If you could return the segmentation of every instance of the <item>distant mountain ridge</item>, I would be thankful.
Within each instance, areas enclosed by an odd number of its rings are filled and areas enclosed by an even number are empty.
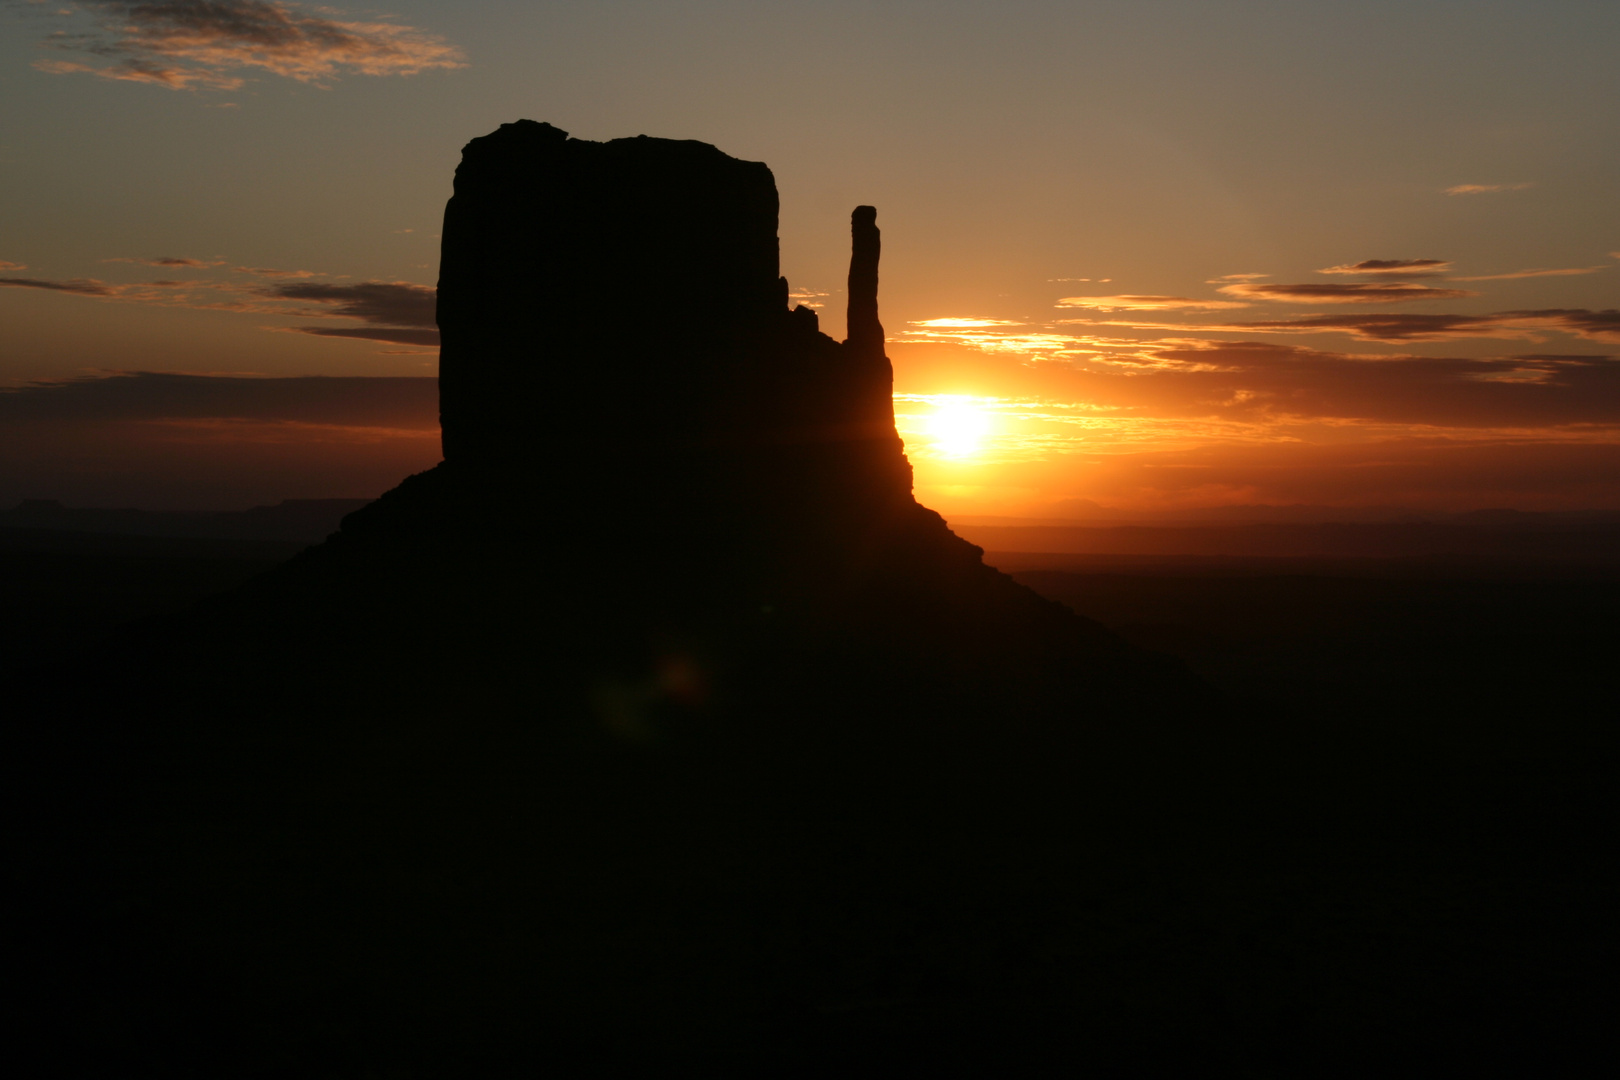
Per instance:
[[[70,508],[53,499],[28,499],[8,510],[0,510],[0,528],[29,529],[155,537],[288,541],[314,544],[339,531],[343,518],[369,504],[370,499],[288,499],[274,505],[260,506],[241,511],[153,511],[130,508]]]
[[[1620,563],[1620,515],[1530,514],[1483,512],[1457,515],[1445,521],[1203,524],[983,524],[952,521],[955,532],[989,552],[1049,553],[1054,554],[1394,558],[1454,556],[1520,560],[1576,560],[1599,563]]]
[[[1408,524],[1448,524],[1538,528],[1551,527],[1620,525],[1620,509],[1585,509],[1550,511],[1528,511],[1504,508],[1485,508],[1467,511],[1422,510],[1392,506],[1335,506],[1304,504],[1239,504],[1222,506],[1148,511],[1095,506],[1066,515],[1042,516],[959,514],[948,515],[954,526],[1060,527],[1071,528],[1134,526],[1158,528],[1206,526],[1275,525]]]
[[[1194,520],[1175,513],[1116,521],[1023,518],[965,515],[949,519],[954,532],[988,551],[1121,555],[1402,557],[1452,554],[1496,558],[1620,561],[1620,511],[1597,510],[1538,512],[1492,509],[1460,513],[1419,515],[1390,508],[1371,508],[1350,515],[1329,507],[1216,507]],[[0,513],[0,529],[32,529],[125,536],[318,543],[339,531],[344,518],[375,501],[367,499],[293,499],[240,511],[154,511],[131,508],[69,508],[57,500],[31,499]]]

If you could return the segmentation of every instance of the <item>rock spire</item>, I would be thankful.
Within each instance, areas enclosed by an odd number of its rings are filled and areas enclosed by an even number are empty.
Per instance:
[[[883,354],[884,333],[878,315],[877,297],[878,287],[878,268],[881,249],[881,234],[876,224],[876,208],[862,205],[852,212],[852,253],[848,281],[848,322],[847,345],[864,353]]]

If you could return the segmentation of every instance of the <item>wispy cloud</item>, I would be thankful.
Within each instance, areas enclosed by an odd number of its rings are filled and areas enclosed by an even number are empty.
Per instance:
[[[15,423],[79,421],[88,423],[210,419],[251,420],[431,431],[437,429],[437,393],[432,379],[403,377],[316,377],[266,378],[142,372],[123,372],[107,375],[37,382],[0,390],[0,420]]]
[[[1302,304],[1379,304],[1469,297],[1479,294],[1466,290],[1437,288],[1409,283],[1380,281],[1368,283],[1340,284],[1269,284],[1243,283],[1220,286],[1219,291],[1228,295],[1250,299]]]
[[[1255,321],[1232,325],[1233,332],[1305,333],[1338,332],[1365,341],[1409,342],[1491,338],[1506,339],[1529,339],[1542,327],[1513,324],[1495,316],[1478,316],[1443,314],[1382,313],[1350,315],[1325,315],[1293,320]]]
[[[1529,189],[1534,186],[1532,182],[1505,184],[1460,184],[1444,189],[1444,194],[1452,196],[1515,192]]]
[[[1360,340],[1383,342],[1409,342],[1478,339],[1541,340],[1547,332],[1559,332],[1595,341],[1620,341],[1620,310],[1540,309],[1493,313],[1482,315],[1393,313],[1322,315],[1293,319],[1248,321],[1196,325],[1121,319],[1111,320],[1074,320],[1100,326],[1125,326],[1133,329],[1193,333],[1240,333],[1293,334],[1341,333]]]
[[[1205,341],[1161,349],[1163,360],[1206,365],[1199,371],[1172,364],[1137,374],[1121,392],[1156,404],[1160,412],[1203,409],[1216,413],[1455,426],[1602,424],[1613,432],[1620,426],[1620,365],[1612,355],[1525,355],[1502,357],[1365,356],[1262,343]]]
[[[1517,317],[1542,321],[1544,325],[1593,340],[1620,341],[1620,309],[1610,309],[1595,311],[1584,309],[1552,309],[1548,310],[1504,313],[1504,317]]]
[[[359,320],[367,325],[352,328],[292,327],[291,331],[322,337],[361,339],[417,346],[436,346],[440,342],[435,316],[436,290],[431,287],[401,282],[368,282],[352,284],[300,283],[274,285],[260,291],[262,295],[280,300],[299,301],[315,307],[306,309],[307,313],[327,317]]]
[[[1078,333],[1068,330],[1067,324],[1096,325],[1104,321],[1083,319],[1059,320],[1056,325],[1064,329],[1030,326],[1003,320],[967,318],[946,318],[908,324],[919,328],[906,331],[890,342],[917,345],[948,345],[964,347],[993,357],[1011,357],[1026,361],[1070,363],[1082,362],[1120,370],[1138,370],[1163,365],[1158,350],[1198,340],[1188,336],[1152,341]],[[1177,326],[1177,330],[1193,329]]]
[[[1547,351],[1505,356],[1431,356],[1352,353],[1248,340],[1228,341],[1183,337],[1149,342],[1091,340],[1093,345],[1060,363],[1007,365],[980,385],[1004,395],[1052,396],[1084,405],[1069,420],[1085,429],[1069,433],[1071,448],[1108,428],[1118,437],[1157,439],[1164,434],[1160,421],[1209,422],[1212,429],[1231,422],[1255,423],[1251,437],[1293,440],[1300,425],[1345,425],[1421,425],[1433,429],[1476,429],[1496,426],[1541,427],[1601,425],[1608,440],[1620,442],[1620,359],[1612,348],[1593,354]],[[1055,448],[1039,441],[1010,442],[1017,425],[997,423],[987,440],[1000,457],[1045,457]]]
[[[254,0],[79,0],[78,10],[90,13],[95,23],[88,31],[60,31],[46,40],[46,47],[87,56],[89,61],[50,59],[37,62],[37,68],[54,74],[87,73],[110,79],[149,83],[176,89],[235,90],[246,80],[232,71],[258,70],[308,83],[322,84],[346,73],[369,75],[411,75],[430,70],[465,67],[463,52],[440,36],[398,23],[340,21],[330,9]]]
[[[1015,326],[1026,325],[1015,321],[969,317],[949,317],[915,321],[908,324],[931,329],[974,329],[1001,326]]]
[[[166,257],[139,258],[121,257],[100,260],[104,263],[121,263],[136,264],[160,268],[207,268],[223,265],[224,260],[203,260],[186,257],[164,256]]]
[[[280,278],[303,279],[322,276],[327,276],[319,272],[304,270],[288,270],[273,268],[240,266],[232,268],[235,272],[270,278]]]
[[[1208,279],[1206,283],[1215,284],[1221,284],[1234,282],[1252,281],[1272,276],[1264,273],[1234,273]]]
[[[423,347],[438,345],[435,313],[436,289],[408,282],[375,282],[342,283],[299,280],[247,284],[203,279],[149,281],[116,285],[88,277],[62,280],[22,277],[0,277],[0,287],[27,288],[88,297],[99,300],[285,317],[354,320],[364,325],[348,328],[324,326],[272,327],[320,337],[363,339]],[[292,279],[312,276],[309,271],[279,272]]]
[[[788,292],[789,299],[800,305],[813,309],[825,307],[825,301],[832,295],[827,292],[808,289],[798,289]]]
[[[23,270],[28,268],[25,264],[17,263],[4,260],[0,260],[0,270],[10,271]]]
[[[1556,277],[1584,275],[1608,269],[1606,265],[1589,267],[1557,269],[1530,269],[1507,273],[1491,275],[1456,277],[1449,279],[1459,281],[1483,281],[1546,277]]]
[[[968,318],[949,318],[923,321],[909,324],[921,328],[902,332],[900,341],[950,343],[989,353],[1047,357],[1068,355],[1069,350],[1084,346],[1084,339],[1068,334],[1032,330],[1019,332],[1003,328],[1022,324]]]
[[[331,316],[357,319],[380,325],[431,327],[435,325],[435,288],[404,282],[364,282],[353,284],[314,283],[293,283],[271,286],[261,291],[261,295],[279,299],[303,301],[328,308]]]
[[[1387,278],[1394,277],[1425,277],[1447,272],[1452,265],[1449,261],[1434,259],[1370,259],[1352,264],[1343,264],[1320,269],[1316,273],[1334,275],[1367,275]]]
[[[16,277],[0,277],[0,287],[29,288],[91,296],[106,297],[115,296],[118,288],[94,279],[81,278],[64,280],[54,280]]]
[[[365,340],[424,347],[436,347],[441,343],[438,329],[380,326],[367,326],[355,328],[301,327],[285,328],[289,331],[321,337]]]
[[[1075,308],[1111,311],[1143,311],[1189,309],[1201,309],[1210,310],[1243,308],[1250,305],[1242,302],[1198,299],[1184,297],[1151,295],[1117,295],[1113,296],[1083,296],[1060,298],[1055,306],[1059,308]]]

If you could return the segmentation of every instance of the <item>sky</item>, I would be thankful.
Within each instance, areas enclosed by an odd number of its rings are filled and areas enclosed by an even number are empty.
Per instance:
[[[287,498],[372,496],[438,459],[430,381],[436,370],[432,308],[440,220],[462,144],[513,119],[545,120],[582,138],[693,137],[773,168],[781,195],[783,273],[840,337],[850,208],[876,204],[884,234],[881,305],[896,373],[896,410],[923,502],[945,513],[1061,518],[1245,504],[1457,510],[1620,508],[1620,29],[1620,5],[1586,0],[997,2],[407,2],[378,7],[179,0],[0,3],[0,503],[47,496],[74,504],[229,509]],[[649,285],[644,302],[679,312],[682,298]]]

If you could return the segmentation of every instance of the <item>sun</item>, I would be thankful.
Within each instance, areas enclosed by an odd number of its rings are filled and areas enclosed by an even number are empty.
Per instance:
[[[944,456],[952,458],[969,458],[978,452],[982,440],[989,430],[990,420],[988,413],[967,398],[940,399],[928,421],[928,431],[933,436],[935,449]]]

